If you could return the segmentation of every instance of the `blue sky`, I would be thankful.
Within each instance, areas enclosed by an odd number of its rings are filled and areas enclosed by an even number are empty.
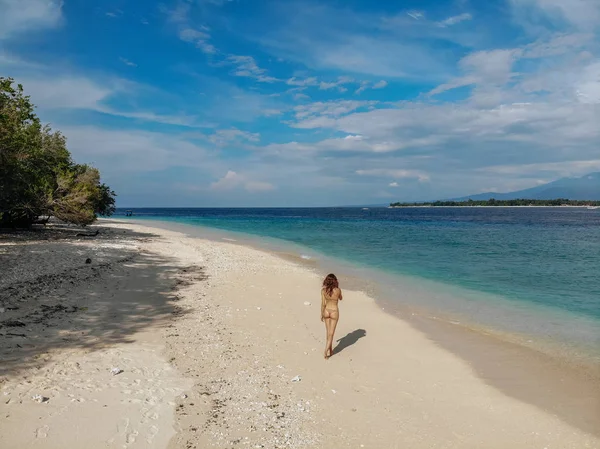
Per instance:
[[[491,190],[506,191],[530,187],[563,176],[576,176],[600,170],[600,0],[554,0],[348,1],[168,0],[157,2],[147,0],[0,0],[0,75],[15,77],[38,106],[38,115],[68,137],[68,145],[77,161],[95,164],[118,194],[120,206],[321,206],[444,198]]]

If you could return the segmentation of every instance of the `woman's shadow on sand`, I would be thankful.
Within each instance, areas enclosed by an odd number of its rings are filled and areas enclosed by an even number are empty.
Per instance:
[[[337,340],[337,345],[333,351],[333,354],[338,354],[346,348],[354,344],[361,338],[366,337],[366,330],[362,329],[358,329],[349,333],[345,336]]]

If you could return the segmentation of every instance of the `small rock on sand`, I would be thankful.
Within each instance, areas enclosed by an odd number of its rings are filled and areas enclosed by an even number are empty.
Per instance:
[[[291,382],[299,382],[301,381],[301,377],[298,375],[295,376],[295,377],[291,379]]]
[[[304,304],[306,306],[310,306],[311,304],[311,302],[307,301],[305,301]]]
[[[113,376],[116,375],[123,373],[123,370],[117,367],[115,367],[111,369],[111,372]]]
[[[45,403],[49,401],[49,398],[41,395],[39,394],[37,394],[32,397],[32,399],[36,402],[41,403]]]

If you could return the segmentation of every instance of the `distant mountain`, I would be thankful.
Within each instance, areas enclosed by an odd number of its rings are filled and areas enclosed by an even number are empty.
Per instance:
[[[489,192],[451,199],[454,201],[481,200],[487,200],[493,198],[499,200],[522,199],[537,199],[544,200],[561,198],[575,200],[600,200],[600,172],[596,172],[577,178],[562,178],[552,182],[531,188],[523,190],[505,193],[501,193]]]

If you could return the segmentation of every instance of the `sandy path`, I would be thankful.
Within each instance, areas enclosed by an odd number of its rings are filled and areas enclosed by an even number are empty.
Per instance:
[[[323,361],[324,327],[318,318],[320,275],[270,254],[233,244],[189,238],[179,233],[130,224],[108,224],[114,229],[130,228],[138,235],[154,235],[136,242],[140,259],[115,265],[101,277],[102,282],[89,282],[65,290],[75,305],[88,308],[80,328],[100,318],[83,342],[56,348],[51,355],[21,369],[8,370],[1,390],[10,403],[0,403],[0,437],[10,448],[150,447],[189,448],[282,447],[357,448],[600,448],[599,439],[530,404],[508,397],[481,380],[464,360],[444,350],[408,324],[381,311],[374,301],[359,292],[345,291],[337,334],[340,346],[334,358]],[[30,401],[35,391],[51,398],[46,405]],[[117,363],[125,372],[113,377],[107,371]],[[168,442],[172,434],[174,409],[176,435]],[[110,337],[126,329],[126,337]],[[120,322],[111,328],[110,319]]]

